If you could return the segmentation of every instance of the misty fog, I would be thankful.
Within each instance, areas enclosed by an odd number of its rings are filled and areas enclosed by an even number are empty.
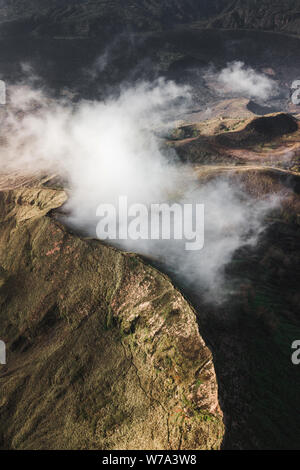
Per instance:
[[[277,198],[258,201],[253,199],[239,187],[229,184],[223,176],[207,183],[198,181],[192,167],[179,161],[174,149],[165,144],[163,138],[176,124],[191,102],[190,88],[160,79],[152,83],[143,82],[131,87],[122,88],[118,96],[108,96],[105,101],[82,101],[72,103],[66,99],[52,99],[40,88],[34,87],[34,81],[8,87],[9,102],[2,118],[2,126],[5,131],[6,141],[0,150],[1,165],[8,171],[21,169],[30,173],[39,171],[57,174],[67,181],[69,198],[64,208],[66,214],[61,220],[81,234],[96,238],[97,218],[96,214],[98,205],[110,203],[116,206],[119,196],[127,196],[129,204],[182,203],[205,204],[205,236],[204,247],[201,251],[189,252],[184,249],[184,241],[172,240],[116,240],[114,244],[123,249],[146,255],[166,266],[185,282],[205,293],[206,300],[222,301],[230,289],[225,283],[223,274],[224,268],[238,248],[247,244],[254,244],[264,227],[264,216],[278,204]],[[252,94],[262,98],[273,91],[273,82],[255,76],[254,72],[238,63],[222,71],[218,78],[224,85],[234,80],[236,88],[239,82],[244,84],[247,73]]]

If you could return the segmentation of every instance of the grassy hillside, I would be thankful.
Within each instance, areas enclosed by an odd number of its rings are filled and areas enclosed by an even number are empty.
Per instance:
[[[67,197],[63,191],[41,187],[37,182],[27,185],[25,180],[17,190],[20,181],[11,181],[0,191],[0,216],[1,220],[0,241],[0,313],[1,339],[7,343],[8,364],[0,368],[0,448],[28,449],[216,449],[220,447],[224,432],[221,411],[218,402],[218,389],[211,354],[199,333],[194,311],[166,277],[134,255],[124,254],[97,241],[81,239],[70,233],[48,213],[63,203]]]
[[[202,294],[171,271],[172,280],[184,291],[184,298],[166,276],[135,255],[121,252],[95,240],[83,239],[70,232],[55,219],[55,210],[64,203],[66,196],[54,180],[41,181],[38,177],[28,180],[22,175],[0,178],[0,315],[1,337],[8,344],[8,364],[0,369],[0,447],[22,449],[52,448],[127,449],[213,449],[223,447],[227,449],[297,449],[299,445],[300,376],[298,369],[291,361],[291,343],[300,336],[299,303],[299,165],[299,129],[294,128],[295,120],[290,115],[277,114],[248,120],[228,119],[191,124],[177,130],[177,139],[167,145],[178,145],[193,160],[200,183],[222,177],[232,185],[238,185],[258,200],[280,193],[284,201],[266,218],[266,229],[258,238],[258,243],[238,249],[224,271],[229,286],[234,286],[233,293],[222,305],[204,302]],[[293,149],[294,155],[289,162],[283,160],[287,149]],[[205,158],[202,139],[206,139],[210,157]],[[237,145],[247,139],[247,150]],[[214,145],[219,145],[219,154],[212,151]],[[261,135],[261,129],[270,131],[269,135]],[[168,272],[168,266],[161,266],[162,270]]]

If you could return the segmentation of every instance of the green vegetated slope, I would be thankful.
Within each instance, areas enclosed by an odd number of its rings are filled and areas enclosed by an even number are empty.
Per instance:
[[[218,449],[221,445],[227,449],[298,449],[300,437],[300,382],[299,367],[291,364],[292,342],[300,338],[299,299],[299,239],[300,189],[299,166],[299,131],[294,125],[296,121],[288,115],[276,114],[247,120],[227,119],[190,124],[173,132],[174,142],[185,147],[191,142],[201,148],[201,137],[212,137],[208,149],[213,154],[212,146],[218,144],[220,153],[212,159],[199,153],[195,160],[199,183],[221,178],[249,193],[257,202],[279,194],[282,201],[268,216],[256,244],[237,250],[224,273],[231,295],[222,304],[204,303],[197,289],[184,285],[180,279],[175,279],[195,307],[195,311],[165,276],[133,254],[122,253],[98,241],[83,239],[69,232],[53,216],[52,210],[61,206],[67,198],[65,192],[54,188],[55,180],[42,184],[37,177],[28,182],[23,176],[0,179],[0,337],[8,343],[8,364],[0,369],[1,448],[33,449],[37,448],[142,449]],[[246,138],[247,149],[238,147],[237,142],[245,143]],[[196,147],[188,147],[185,152],[193,152]],[[284,159],[290,148],[292,157]],[[227,136],[225,143],[218,138]]]
[[[0,193],[0,279],[0,336],[7,344],[8,364],[0,368],[0,435],[1,449],[219,449],[224,432],[221,412],[218,401],[218,388],[211,354],[199,333],[194,311],[166,277],[134,255],[122,253],[95,240],[84,240],[70,233],[49,214],[51,210],[62,205],[66,199],[64,191],[42,187],[34,183],[25,187],[5,189],[4,184]]]

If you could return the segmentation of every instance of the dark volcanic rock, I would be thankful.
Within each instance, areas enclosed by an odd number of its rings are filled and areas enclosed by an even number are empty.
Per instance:
[[[266,0],[200,0],[163,0],[154,0],[150,3],[145,0],[113,0],[109,2],[102,0],[10,0],[2,0],[0,4],[1,26],[0,34],[11,34],[19,32],[43,35],[86,36],[102,35],[109,32],[132,31],[144,31],[168,29],[178,25],[198,22],[201,26],[228,29],[256,29],[300,34],[300,0],[286,0],[282,1]]]

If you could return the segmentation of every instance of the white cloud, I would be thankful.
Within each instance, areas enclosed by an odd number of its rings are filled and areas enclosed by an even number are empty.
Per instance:
[[[3,167],[34,171],[40,170],[55,172],[68,180],[70,187],[70,197],[66,207],[69,214],[65,222],[92,236],[96,236],[97,219],[96,210],[100,203],[112,203],[116,205],[120,195],[128,197],[129,203],[196,202],[205,204],[205,248],[197,253],[184,251],[184,242],[160,241],[119,242],[122,248],[152,256],[163,263],[186,283],[205,290],[207,297],[221,300],[224,293],[223,269],[236,249],[246,244],[255,242],[253,231],[257,234],[263,229],[263,217],[273,206],[273,202],[267,201],[258,203],[221,179],[205,184],[198,182],[190,166],[176,163],[175,151],[167,148],[157,136],[157,131],[167,129],[180,114],[184,103],[189,102],[189,89],[159,79],[154,83],[142,83],[136,87],[124,89],[118,97],[109,97],[105,102],[85,101],[76,104],[48,99],[42,92],[23,85],[10,87],[10,100],[5,121],[7,146],[0,148],[0,160]]]
[[[252,68],[240,61],[236,61],[228,64],[217,76],[217,80],[221,93],[228,92],[232,93],[235,95],[242,96],[246,98],[255,98],[265,101],[278,93],[278,87],[276,82],[264,74],[257,72]]]

